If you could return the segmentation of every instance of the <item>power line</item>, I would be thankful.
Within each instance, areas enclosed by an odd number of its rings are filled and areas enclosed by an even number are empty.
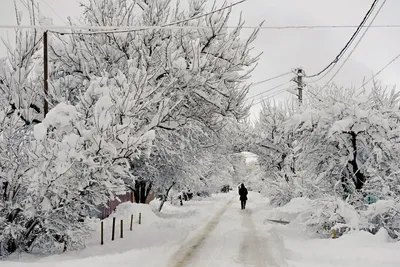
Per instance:
[[[41,37],[34,43],[32,47],[29,51],[29,52],[26,53],[26,55],[28,55],[32,53],[40,43],[43,39],[43,36]]]
[[[30,9],[29,2],[28,0],[26,4],[23,0],[19,0],[22,5],[26,8],[29,13],[30,13],[32,12],[30,11],[34,11],[35,6],[33,4],[32,6],[32,10]],[[30,15],[30,22],[34,24],[35,27],[35,21],[32,21],[31,13]],[[32,19],[34,19],[39,23],[39,20],[36,16]]]
[[[264,101],[265,100],[269,99],[280,94],[287,92],[287,88],[285,88],[278,90],[278,91],[271,94],[259,97],[255,99],[256,101],[256,102],[251,104],[251,106],[257,105],[258,104]]]
[[[396,61],[396,60],[400,58],[400,54],[399,54],[394,58],[382,68],[374,75],[364,83],[363,84],[362,86],[357,89],[357,91],[364,87],[367,84],[371,81],[383,71],[390,65]]]
[[[0,29],[30,29],[59,30],[123,30],[127,31],[154,30],[163,28],[175,30],[190,29],[209,29],[213,27],[209,26],[177,26],[173,27],[159,26],[98,26],[76,25],[6,25],[2,24],[4,25],[0,25]],[[311,26],[303,25],[298,26],[292,25],[287,26],[241,26],[242,29],[249,29],[272,30],[280,30],[291,29],[295,30],[308,29],[332,29],[355,28],[359,26],[351,25],[309,25]],[[386,25],[373,25],[369,28],[400,28],[400,24],[388,24]],[[227,29],[235,29],[239,27],[237,26],[231,25],[227,25],[220,28]],[[119,33],[114,31],[105,31],[103,32],[97,32],[100,33],[107,33],[111,32]],[[69,34],[64,32],[54,32],[61,34]],[[89,32],[86,34],[97,33],[95,32]],[[365,28],[369,26],[363,26],[360,28]]]
[[[256,98],[256,97],[267,93],[283,86],[291,82],[292,81],[287,81],[287,82],[280,84],[264,91],[255,95],[249,97],[245,100],[253,99],[251,98]]]
[[[310,91],[305,90],[306,94],[313,96],[315,98],[321,102],[323,101],[314,93]]]
[[[47,5],[53,12],[57,17],[61,19],[61,21],[65,23],[66,24],[67,24],[63,18],[48,4],[46,0],[40,0],[46,4],[44,5]]]
[[[286,72],[288,73],[284,73],[280,75],[269,78],[255,83],[250,86],[250,87],[258,85],[272,80],[285,76],[292,73],[293,72]]]
[[[247,1],[248,0],[241,0],[239,1],[234,3],[211,11],[205,14],[202,14],[189,18],[178,21],[172,22],[163,25],[157,26],[160,28],[164,28],[187,22],[204,17],[208,16],[215,13],[231,8],[235,6],[243,3]],[[141,31],[145,29],[147,29],[148,25],[144,27],[134,28],[130,28],[123,30],[115,30],[108,31],[90,32],[78,33],[81,34],[88,34],[92,35],[95,34],[116,33],[124,33],[128,32]],[[76,34],[74,33],[64,33],[52,31],[53,33],[66,34]]]
[[[309,25],[289,25],[283,26],[285,25],[281,26],[243,26],[244,29],[247,28],[253,29],[256,28],[268,30],[281,30],[302,29],[332,29],[336,28],[340,29],[351,28],[365,28],[368,26],[360,25]],[[370,27],[372,28],[399,28],[400,24],[379,24],[381,25],[376,25]],[[238,27],[236,26],[230,26],[233,27]]]
[[[374,0],[374,1],[368,11],[365,15],[359,26],[353,34],[350,39],[331,63],[330,62],[327,66],[317,73],[312,75],[307,75],[304,77],[309,78],[315,77],[320,75],[328,69],[333,65],[337,63],[349,47],[354,40],[369,17],[376,5],[378,1],[379,0]]]
[[[366,29],[363,33],[359,40],[358,40],[356,44],[352,50],[343,62],[339,68],[334,74],[327,82],[324,86],[323,88],[325,88],[337,75],[346,63],[358,46],[361,42],[364,37],[375,20],[385,4],[387,0],[384,0],[381,5],[377,12],[374,16]]]
[[[249,106],[252,107],[261,103],[266,100],[276,96],[285,92],[286,92],[286,89],[282,89],[284,90],[281,90],[271,95],[259,98],[261,99],[255,103],[253,103]]]
[[[20,0],[20,3],[24,5],[25,8],[29,11],[30,11],[29,8],[26,3],[22,0]]]
[[[311,81],[311,80],[307,82],[310,83],[315,83],[325,78],[332,70],[334,66],[333,64],[324,74],[316,79]]]

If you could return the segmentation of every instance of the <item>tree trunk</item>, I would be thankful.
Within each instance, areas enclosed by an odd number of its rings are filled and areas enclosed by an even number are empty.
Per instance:
[[[351,194],[352,190],[350,188],[351,184],[350,186],[349,181],[346,177],[344,173],[342,175],[341,182],[342,188],[344,192],[344,196],[343,194],[342,198],[345,199]],[[347,167],[347,171],[349,171],[348,169]]]
[[[163,197],[162,202],[161,202],[158,210],[160,213],[164,204],[167,200],[168,199],[168,195],[170,191],[175,184],[175,182],[172,183],[172,184],[167,190],[164,196]]]
[[[349,161],[349,163],[352,167],[352,172],[355,178],[355,184],[356,190],[361,190],[365,182],[366,178],[364,174],[360,171],[357,162],[357,145],[356,140],[357,134],[353,132],[350,132],[351,140],[353,151],[353,159]]]
[[[134,192],[135,202],[138,203],[145,204],[146,202],[146,200],[150,192],[152,187],[152,183],[148,181],[142,180],[140,181],[136,181],[135,184],[135,188]]]
[[[16,240],[14,238],[10,238],[8,241],[6,248],[8,254],[12,254],[12,253],[16,252],[16,251],[18,247],[16,243]],[[2,255],[0,254],[0,256],[4,256]]]
[[[140,203],[146,203],[147,198],[149,195],[152,188],[152,183],[150,182],[148,183],[147,184],[147,189],[145,185],[145,190],[143,190],[142,196],[142,200],[141,198],[142,202]]]

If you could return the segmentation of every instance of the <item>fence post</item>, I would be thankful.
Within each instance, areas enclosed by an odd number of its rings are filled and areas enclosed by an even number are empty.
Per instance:
[[[101,245],[105,244],[104,243],[104,240],[103,242],[104,239],[103,240],[104,237],[104,228],[103,221],[101,221]]]
[[[133,214],[131,214],[130,228],[130,231],[132,231],[133,227]]]
[[[139,213],[139,226],[141,223],[141,213]]]
[[[115,223],[116,219],[117,218],[113,217],[112,230],[112,236],[111,240],[113,241],[115,238]]]
[[[123,220],[121,220],[120,225],[120,238],[123,238]]]

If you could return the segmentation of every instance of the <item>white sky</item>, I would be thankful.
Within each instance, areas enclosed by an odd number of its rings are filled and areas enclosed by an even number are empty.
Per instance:
[[[294,68],[302,66],[308,74],[317,72],[328,64],[338,53],[350,37],[355,29],[351,28],[342,29],[270,30],[261,30],[258,38],[254,45],[256,51],[263,52],[258,68],[254,72],[250,82],[255,82],[287,72]],[[238,17],[240,11],[243,11],[243,17],[246,21],[246,25],[254,26],[265,19],[265,26],[306,25],[358,25],[371,4],[372,0],[249,0],[235,8],[231,20],[233,25]],[[349,60],[334,81],[339,85],[360,87],[364,77],[371,77],[372,73],[378,71],[400,52],[400,28],[371,28]],[[56,25],[64,24],[55,12],[65,20],[68,16],[79,17],[81,10],[77,1],[73,0],[35,0],[39,5],[42,13],[53,18]],[[400,24],[400,0],[388,0],[373,24]],[[0,24],[5,25],[15,24],[13,0],[1,0]],[[386,69],[378,78],[388,85],[392,85],[400,83],[398,72],[400,68],[400,59]],[[249,96],[256,94],[289,80],[290,75],[282,78],[251,88]],[[291,96],[288,92],[275,97],[278,101]],[[0,36],[4,37],[13,30],[0,29]],[[21,11],[26,11],[21,2],[26,0],[15,0]],[[4,55],[4,45],[0,43],[0,55]],[[253,107],[252,112],[256,113],[260,105]],[[52,7],[55,13],[48,7],[46,3]],[[217,0],[220,5],[224,0]],[[322,85],[326,79],[321,81]],[[232,0],[228,2],[237,2]]]

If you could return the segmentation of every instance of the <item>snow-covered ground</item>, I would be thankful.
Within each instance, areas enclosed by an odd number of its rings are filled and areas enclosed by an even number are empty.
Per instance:
[[[262,211],[269,208],[268,200],[255,193],[250,193],[249,201],[245,210],[241,210],[239,200],[235,192],[232,191],[233,201],[228,204],[223,212],[221,212],[206,226],[201,234],[194,237],[177,255],[176,259],[172,259],[178,264],[162,265],[178,267],[189,266],[198,267],[203,266],[228,267],[251,266],[264,266],[277,267],[285,264],[282,251],[282,247],[276,245],[276,241],[268,231],[261,231],[262,221],[264,220]]]
[[[400,249],[400,243],[391,243],[387,238],[387,233],[381,232],[375,236],[366,232],[361,231],[346,235],[338,239],[305,239],[304,236],[299,235],[294,228],[290,229],[287,227],[277,227],[284,239],[285,248],[291,251],[291,255],[287,259],[288,267],[332,267],[336,266],[347,267],[396,267],[400,266],[400,256],[398,252]]]
[[[162,214],[156,214],[150,209],[156,207],[157,202],[150,205],[124,204],[116,209],[117,227],[120,220],[124,219],[125,230],[123,239],[116,232],[116,241],[110,242],[111,219],[105,220],[105,244],[100,246],[99,221],[92,222],[96,229],[86,249],[79,251],[46,257],[24,255],[0,262],[0,266],[15,267],[65,267],[70,266],[79,267],[97,266],[172,266],[176,267],[187,266],[247,266],[330,267],[336,266],[351,267],[379,267],[400,266],[400,243],[391,242],[383,230],[375,236],[365,232],[354,232],[338,239],[321,239],[304,237],[296,224],[282,225],[269,222],[265,219],[283,219],[292,220],[296,215],[296,209],[301,209],[301,202],[283,209],[275,209],[270,206],[268,200],[259,194],[250,192],[247,210],[241,211],[236,191],[214,196],[210,198],[186,202],[183,207],[165,204]],[[132,232],[128,231],[130,214],[134,214],[136,221]],[[137,225],[137,214],[142,212],[142,225]]]
[[[94,266],[98,267],[121,266],[131,266],[142,263],[146,266],[165,266],[164,264],[173,253],[180,248],[180,245],[193,235],[223,206],[233,197],[228,194],[222,194],[197,201],[196,200],[185,202],[183,207],[175,206],[165,203],[162,213],[158,216],[153,212],[151,208],[157,209],[158,203],[152,203],[148,205],[142,205],[126,203],[119,206],[115,214],[116,220],[116,230],[115,241],[111,242],[111,228],[112,222],[111,218],[104,220],[105,235],[104,240],[105,244],[100,246],[100,221],[92,222],[97,230],[93,232],[92,238],[85,249],[47,257],[40,257],[23,254],[18,257],[14,256],[11,261],[0,261],[0,266],[15,267],[85,267]],[[119,238],[119,221],[124,218],[124,239]],[[132,232],[129,231],[129,221],[132,213],[136,217]],[[138,213],[142,212],[142,224],[138,225]]]
[[[284,244],[286,255],[285,259],[288,267],[331,267],[335,266],[348,267],[389,267],[400,266],[400,242],[395,242],[389,238],[386,230],[382,229],[375,236],[365,231],[355,231],[345,235],[337,239],[323,239],[315,237],[310,233],[305,233],[299,223],[305,220],[304,218],[312,213],[312,201],[303,198],[299,198],[292,201],[285,206],[269,210],[265,210],[265,217],[271,219],[278,220],[291,221],[289,225],[280,225],[274,224],[271,230],[271,224],[267,223],[263,226],[270,231],[276,233]]]

